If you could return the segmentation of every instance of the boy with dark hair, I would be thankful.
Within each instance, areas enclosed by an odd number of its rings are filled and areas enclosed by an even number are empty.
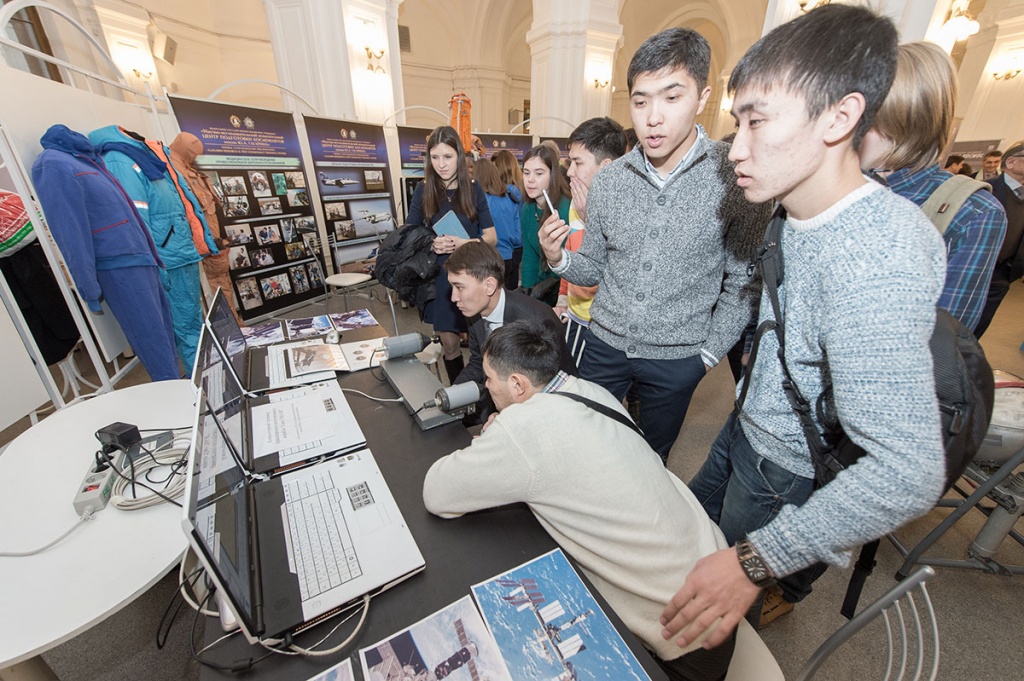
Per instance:
[[[582,243],[586,218],[586,203],[591,183],[597,172],[626,153],[626,135],[621,126],[611,118],[601,117],[586,120],[572,132],[567,142],[570,163],[568,174],[572,198],[569,213],[569,233],[564,244],[565,250],[573,252],[578,251]],[[578,366],[585,347],[583,332],[591,324],[590,308],[598,287],[571,284],[568,280],[562,278],[555,311],[566,324],[566,342]]]
[[[454,381],[454,385],[473,381],[483,386],[484,378],[481,348],[491,332],[514,320],[527,319],[539,321],[560,337],[561,328],[551,308],[540,301],[516,291],[506,291],[503,286],[504,262],[500,254],[494,246],[480,241],[470,241],[457,248],[444,264],[452,291],[452,300],[467,320],[470,356],[467,364]],[[575,375],[576,368],[562,342],[562,368]],[[485,398],[481,411],[486,410],[488,403]]]
[[[560,247],[572,226],[552,218],[540,230],[542,246],[553,272],[574,285],[599,287],[590,308],[591,324],[581,337],[587,346],[580,362],[580,376],[599,384],[621,399],[633,385],[638,391],[640,424],[650,445],[665,461],[677,437],[693,393],[700,380],[734,345],[753,314],[758,280],[746,271],[767,221],[767,207],[749,203],[730,179],[732,172],[727,145],[709,139],[695,119],[707,103],[710,49],[704,37],[689,29],[672,28],[649,38],[634,55],[628,70],[631,118],[640,142],[637,148],[611,163],[593,178],[585,209],[587,227],[577,253]]]
[[[944,284],[945,262],[942,238],[917,207],[861,175],[857,150],[894,77],[898,36],[891,21],[858,7],[832,3],[774,29],[739,61],[729,83],[738,130],[730,152],[739,184],[750,201],[778,200],[786,213],[781,239],[783,281],[778,289],[785,327],[785,358],[793,381],[812,403],[823,393],[821,407],[867,454],[814,493],[814,469],[804,432],[782,389],[783,375],[775,333],[764,333],[741,410],[731,415],[690,487],[734,546],[700,560],[662,614],[663,636],[687,646],[719,617],[723,620],[704,645],[713,646],[734,628],[761,591],[777,583],[791,600],[798,600],[807,585],[780,580],[819,561],[846,566],[851,548],[881,536],[931,509],[944,487],[945,463],[929,342],[935,320],[935,305]],[[766,295],[759,309],[762,322],[775,317]]]
[[[438,460],[424,477],[423,502],[428,511],[447,518],[512,503],[525,502],[551,536],[570,554],[626,625],[656,657],[672,681],[711,681],[725,678],[733,650],[733,640],[708,652],[697,641],[685,649],[661,638],[658,615],[666,599],[670,598],[679,579],[701,558],[727,545],[722,535],[681,480],[665,468],[646,442],[631,427],[620,402],[603,388],[559,371],[559,342],[544,324],[519,320],[491,333],[483,349],[487,386],[498,411],[471,445]]]

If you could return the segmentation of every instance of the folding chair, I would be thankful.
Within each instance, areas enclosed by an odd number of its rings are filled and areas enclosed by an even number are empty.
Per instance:
[[[810,680],[833,653],[877,617],[882,616],[886,635],[887,652],[884,680],[923,679],[933,681],[937,678],[940,650],[937,622],[925,582],[936,574],[930,566],[924,566],[902,581],[840,628],[815,651],[797,676],[796,681]]]
[[[813,653],[796,677],[796,681],[806,681],[813,678],[832,654],[876,618],[882,616],[885,630],[887,653],[884,681],[908,679],[934,681],[937,677],[940,649],[936,616],[924,583],[935,574],[931,567],[925,566],[915,572],[866,608],[834,633]],[[741,620],[737,632],[736,649],[725,681],[780,681],[784,678],[776,660],[755,631],[745,620]]]

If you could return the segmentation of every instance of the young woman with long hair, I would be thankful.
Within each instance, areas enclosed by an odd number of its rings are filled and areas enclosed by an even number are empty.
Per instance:
[[[441,126],[432,131],[427,140],[427,156],[429,162],[425,164],[424,181],[418,185],[411,200],[407,223],[432,226],[450,211],[454,213],[471,239],[477,239],[494,245],[498,241],[484,192],[470,179],[462,143],[455,129],[449,126]],[[439,236],[434,239],[433,250],[437,254],[440,267],[436,280],[436,298],[425,306],[422,320],[431,324],[441,340],[449,382],[453,382],[464,366],[459,335],[467,330],[466,319],[451,300],[451,290],[443,264],[452,253],[468,240],[452,236]]]
[[[544,189],[562,220],[568,221],[572,193],[561,171],[559,155],[549,147],[543,144],[534,147],[524,155],[523,166],[524,187],[526,196],[521,214],[521,227],[524,247],[521,274],[521,285],[526,289],[532,289],[545,279],[558,278],[548,268],[546,259],[541,251],[538,234],[539,227],[552,214],[543,196]],[[557,285],[552,291],[549,302],[553,305],[557,297]]]

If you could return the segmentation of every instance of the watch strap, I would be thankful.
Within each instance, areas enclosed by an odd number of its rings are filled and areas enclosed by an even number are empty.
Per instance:
[[[740,566],[750,581],[760,588],[766,588],[775,583],[774,577],[764,560],[748,539],[741,539],[736,544],[737,554]]]

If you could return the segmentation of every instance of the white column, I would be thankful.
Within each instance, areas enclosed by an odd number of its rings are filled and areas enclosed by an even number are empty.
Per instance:
[[[316,107],[321,115],[379,123],[396,108],[396,99],[401,102],[401,72],[397,30],[397,7],[402,0],[264,0],[280,83],[300,95]],[[289,102],[294,108],[302,108],[295,102]]]
[[[718,110],[715,113],[715,122],[712,130],[707,131],[710,136],[715,139],[720,139],[731,132],[735,131],[735,120],[731,113],[731,104],[732,100],[728,93],[728,82],[731,75],[731,71],[721,74],[718,85],[713,90],[717,89],[721,96],[715,100],[714,104]]]
[[[950,0],[888,0],[885,4],[885,13],[892,18],[900,33],[900,43],[927,39],[933,42],[940,43],[940,31],[949,13],[950,5]]]
[[[587,118],[609,115],[611,107],[611,80],[616,53],[622,43],[622,27],[618,20],[621,0],[568,0],[557,3],[534,0],[534,21],[526,36],[532,55],[531,80],[531,132],[540,135],[567,136],[575,126]]]

